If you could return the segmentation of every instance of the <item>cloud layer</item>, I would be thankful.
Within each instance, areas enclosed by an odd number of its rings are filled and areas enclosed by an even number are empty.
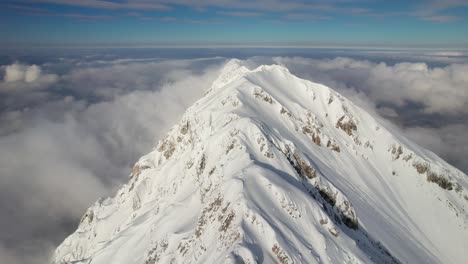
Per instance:
[[[217,13],[229,16],[240,16],[245,17],[258,16],[262,16],[264,12],[281,12],[296,19],[299,15],[303,19],[310,19],[307,15],[301,14],[296,14],[293,12],[306,12],[317,11],[331,13],[348,13],[361,16],[366,16],[378,18],[404,16],[415,17],[423,21],[427,21],[441,23],[457,21],[462,18],[456,14],[451,13],[447,14],[447,11],[468,6],[467,2],[463,0],[426,0],[408,5],[402,10],[394,10],[385,12],[374,10],[375,5],[369,5],[369,1],[357,0],[352,1],[334,0],[325,1],[317,0],[292,0],[287,2],[279,0],[254,0],[250,1],[228,0],[205,0],[201,1],[181,0],[156,0],[152,1],[144,0],[108,1],[98,0],[87,0],[83,1],[63,0],[21,0],[20,3],[27,4],[51,4],[108,10],[128,10],[170,12],[180,6],[191,8],[200,11],[206,11],[212,8],[223,9]],[[44,9],[33,6],[27,6],[15,4],[7,4],[6,7],[22,10],[34,11],[36,15],[55,15],[51,13],[45,13]],[[77,14],[66,14],[71,17],[82,18],[109,18],[106,16],[89,16]],[[312,20],[315,20],[320,15],[314,15]],[[64,14],[54,14],[59,16]]]
[[[178,60],[145,58],[129,59],[99,56],[62,59],[37,65],[18,62],[0,66],[0,209],[3,213],[0,219],[0,263],[46,263],[48,254],[76,226],[76,222],[86,209],[100,196],[112,195],[116,188],[125,181],[132,165],[140,156],[152,149],[154,145],[179,118],[184,111],[209,87],[225,60],[221,58]],[[264,57],[250,57],[244,61],[251,66],[268,63],[284,64],[296,75],[334,88],[361,106],[394,122],[412,139],[435,152],[468,173],[468,167],[464,159],[468,154],[468,142],[465,135],[468,128],[467,64],[463,60],[465,53],[421,54],[396,61],[389,60],[385,63],[369,54],[364,55],[369,59],[346,58]],[[430,57],[430,63],[413,62]],[[397,58],[392,52],[388,57]]]
[[[25,109],[18,94],[4,93],[6,97],[16,97],[16,109],[4,111],[0,113],[0,162],[0,207],[3,213],[0,222],[0,263],[47,263],[48,254],[71,230],[82,213],[99,197],[109,195],[125,180],[137,158],[150,150],[156,142],[180,117],[184,110],[200,97],[216,75],[220,61],[211,60],[209,64],[193,60],[188,61],[135,62],[125,63],[106,63],[100,66],[88,66],[74,69],[59,77],[60,81],[49,88],[44,97],[36,99],[34,107]],[[14,82],[23,95],[28,95],[28,85],[43,78],[35,66],[14,64],[6,67],[3,85]]]
[[[390,65],[383,62],[377,63],[365,60],[359,60],[337,57],[339,58],[322,60],[298,58],[275,58],[276,63],[285,64],[313,80],[326,83],[338,88],[351,89],[365,93],[372,101],[379,105],[388,104],[398,108],[402,108],[410,106],[416,107],[425,113],[456,114],[463,114],[468,113],[468,78],[468,64],[453,64],[443,67],[430,67],[425,63],[398,63]]]

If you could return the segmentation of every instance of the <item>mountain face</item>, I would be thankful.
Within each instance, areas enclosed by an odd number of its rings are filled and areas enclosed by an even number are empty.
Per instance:
[[[407,140],[396,131],[383,124],[330,88],[294,77],[285,67],[274,65],[248,69],[236,60],[230,60],[205,96],[188,109],[180,121],[156,147],[135,164],[128,183],[121,188],[114,197],[99,200],[85,213],[77,230],[58,247],[53,258],[54,263],[344,263],[468,263],[468,177],[428,151]]]

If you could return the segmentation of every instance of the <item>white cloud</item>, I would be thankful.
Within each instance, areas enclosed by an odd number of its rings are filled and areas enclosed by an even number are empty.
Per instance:
[[[0,245],[0,263],[45,263],[56,243],[72,230],[62,226],[69,221],[75,222],[98,197],[112,194],[121,183],[125,182],[133,164],[139,157],[152,149],[156,142],[180,117],[187,107],[203,94],[216,76],[222,61],[218,59],[206,62],[194,60],[187,61],[135,62],[116,65],[109,63],[100,67],[75,69],[61,77],[62,85],[76,93],[85,85],[89,86],[81,100],[67,94],[49,94],[40,105],[28,110],[17,110],[0,113],[0,131],[5,132],[0,138],[0,209],[4,212],[0,220],[0,241],[9,241],[8,247]],[[103,99],[89,104],[87,98],[97,98]],[[25,70],[21,79],[13,82],[26,82]],[[35,70],[31,70],[29,78],[34,79]],[[39,233],[42,240],[35,239]],[[24,96],[30,93],[24,89]]]
[[[25,89],[30,88],[45,88],[54,83],[58,80],[57,75],[51,74],[43,74],[40,66],[34,65],[27,65],[16,63],[4,67],[3,66],[5,73],[3,78],[3,82],[0,82],[0,92],[3,88],[3,90],[23,88]]]
[[[78,95],[86,97],[92,96],[104,99],[111,99],[117,96],[122,95],[135,90],[154,90],[166,84],[178,81],[192,75],[196,68],[190,68],[193,64],[200,64],[202,68],[204,64],[211,63],[211,60],[197,59],[199,60],[169,60],[161,61],[119,60],[107,62],[103,65],[91,65],[74,69],[62,77],[65,88],[71,90]]]
[[[389,103],[401,107],[406,106],[410,103],[421,104],[425,113],[455,114],[468,113],[468,74],[468,64],[453,64],[443,67],[430,67],[425,63],[410,63],[404,62],[391,65],[363,60],[356,60],[348,58],[337,58],[329,60],[322,60],[298,58],[276,58],[275,60],[301,72],[316,81],[330,84],[339,88],[351,88],[363,92],[376,103]]]
[[[7,82],[12,82],[22,80],[24,79],[24,71],[19,64],[13,64],[7,66],[5,72],[4,81]]]
[[[167,60],[126,60],[96,61],[89,63],[76,63],[74,67],[60,76],[44,73],[48,68],[43,65],[35,67],[16,63],[3,68],[5,75],[0,85],[0,89],[8,98],[0,98],[0,106],[7,105],[8,111],[0,112],[0,208],[5,212],[0,219],[0,241],[13,241],[8,246],[0,244],[0,263],[44,263],[53,244],[64,238],[69,229],[63,227],[64,222],[76,220],[97,197],[110,194],[120,183],[125,181],[133,162],[153,147],[157,139],[163,136],[169,127],[175,124],[187,107],[203,94],[217,74],[224,59]],[[440,67],[432,67],[424,63],[405,63],[389,64],[343,58],[331,59],[283,58],[252,58],[245,62],[251,65],[276,62],[287,65],[294,74],[333,87],[365,108],[391,118],[406,118],[404,105],[409,101],[422,105],[422,114],[435,113],[445,116],[463,116],[468,114],[466,107],[468,80],[466,64],[456,64]],[[408,126],[403,129],[411,138],[442,156],[468,172],[463,157],[467,157],[466,125],[450,124],[445,126],[433,127]],[[29,97],[32,91],[29,87],[53,87],[35,97],[32,105]],[[33,238],[39,231],[45,240],[38,241]],[[43,82],[44,78],[54,78],[54,82]],[[11,66],[10,73],[6,74],[6,68]],[[377,108],[380,103],[386,104]]]
[[[468,171],[468,165],[466,162],[466,158],[468,155],[468,137],[466,136],[468,131],[468,125],[464,124],[452,124],[445,126],[436,128],[426,127],[410,127],[403,129],[409,138],[418,143],[433,151],[445,159],[450,161],[460,169],[466,172]]]
[[[393,118],[398,117],[398,113],[392,108],[388,107],[381,107],[377,109],[378,112],[381,116],[389,118]]]
[[[30,65],[26,70],[24,76],[25,74],[24,80],[29,83],[34,81],[36,80],[40,77],[41,73],[41,72],[40,68],[36,65]]]

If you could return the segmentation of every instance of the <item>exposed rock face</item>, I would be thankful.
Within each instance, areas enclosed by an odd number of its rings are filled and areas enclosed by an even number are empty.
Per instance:
[[[429,152],[410,142],[396,132],[391,133],[378,121],[329,88],[294,77],[286,68],[277,65],[246,69],[237,59],[229,62],[205,96],[187,110],[181,121],[159,142],[154,151],[144,156],[136,163],[128,183],[121,188],[113,198],[101,199],[85,213],[77,230],[58,247],[53,258],[55,263],[373,263],[464,263],[468,258],[467,176]]]
[[[349,135],[351,136],[354,133],[352,132],[357,130],[357,126],[354,121],[347,116],[343,115],[337,122],[336,125],[336,127],[341,129]],[[345,120],[346,119],[348,120]]]

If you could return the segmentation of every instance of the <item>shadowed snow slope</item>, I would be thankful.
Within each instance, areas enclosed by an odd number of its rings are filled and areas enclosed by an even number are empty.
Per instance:
[[[468,185],[467,176],[428,151],[410,142],[331,89],[293,76],[286,68],[276,65],[248,69],[236,60],[230,60],[204,97],[186,111],[182,119],[155,148],[136,163],[128,184],[124,185],[114,197],[100,200],[85,213],[77,230],[58,247],[54,256],[54,263],[321,263],[464,263],[468,258]]]

